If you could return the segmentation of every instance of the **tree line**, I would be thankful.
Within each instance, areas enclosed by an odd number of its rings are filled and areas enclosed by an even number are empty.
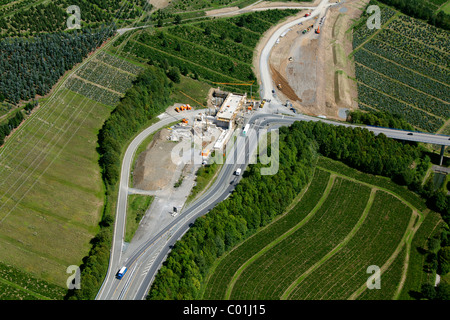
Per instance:
[[[4,144],[5,140],[6,137],[15,129],[20,125],[25,118],[25,117],[22,112],[23,111],[18,110],[13,117],[9,118],[7,122],[0,125],[0,146]],[[38,101],[34,100],[33,101],[26,104],[23,108],[24,112],[25,110],[26,115],[29,115],[34,108],[38,105]]]
[[[18,110],[13,117],[12,117],[5,123],[1,125],[0,126],[0,145],[4,145],[4,140],[11,132],[12,131],[19,126],[24,119],[24,117],[23,113],[19,110]]]
[[[402,115],[384,112],[380,111],[376,111],[364,112],[360,110],[356,110],[348,113],[347,117],[347,121],[354,124],[363,124],[380,127],[391,128],[414,131],[414,127],[406,121]]]

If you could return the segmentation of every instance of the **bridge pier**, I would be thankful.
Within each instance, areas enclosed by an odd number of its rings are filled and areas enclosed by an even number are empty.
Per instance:
[[[447,146],[443,145],[441,146],[440,159],[440,166],[444,165],[443,164],[444,155],[445,147]]]

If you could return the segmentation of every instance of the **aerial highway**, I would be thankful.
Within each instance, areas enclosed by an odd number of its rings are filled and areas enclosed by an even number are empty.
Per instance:
[[[244,170],[248,164],[250,156],[256,151],[257,145],[251,135],[244,139],[238,139],[236,143],[231,150],[231,156],[226,161],[213,184],[195,201],[185,208],[166,226],[156,234],[152,235],[124,259],[122,253],[129,181],[131,164],[135,152],[140,143],[153,132],[174,121],[174,117],[164,117],[156,124],[148,128],[136,137],[128,148],[123,159],[112,248],[108,272],[104,282],[98,294],[96,299],[117,299],[138,300],[145,299],[154,277],[175,243],[190,227],[198,217],[206,214],[219,203],[228,197],[233,191],[240,178],[233,175],[237,168]],[[286,30],[296,24],[325,14],[328,7],[336,3],[330,4],[328,0],[323,0],[313,11],[309,17],[303,17],[279,27],[268,41],[261,53],[259,64],[261,79],[261,97],[271,101],[262,108],[257,110],[246,119],[251,128],[256,129],[260,128],[275,129],[281,126],[287,126],[297,121],[320,121],[333,125],[340,125],[350,127],[363,127],[371,131],[376,135],[381,134],[394,139],[434,144],[444,146],[450,146],[450,137],[441,135],[376,127],[355,125],[343,122],[334,121],[327,119],[292,113],[288,108],[284,107],[272,90],[274,86],[269,69],[269,58],[271,50],[279,36]],[[115,279],[115,274],[122,266],[126,266],[128,271],[122,280]],[[255,134],[255,130],[251,130],[250,134]],[[203,111],[199,110],[192,113]]]

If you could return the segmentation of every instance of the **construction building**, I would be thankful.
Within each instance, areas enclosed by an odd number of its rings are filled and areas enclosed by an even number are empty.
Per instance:
[[[246,95],[240,95],[229,93],[223,102],[216,116],[216,124],[219,126],[224,127],[228,129],[233,129],[233,123],[239,111],[241,111],[244,106],[246,102]]]

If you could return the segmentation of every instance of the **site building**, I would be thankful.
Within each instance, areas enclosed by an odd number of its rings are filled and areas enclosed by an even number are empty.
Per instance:
[[[226,98],[223,102],[216,116],[216,122],[218,126],[226,127],[227,128],[232,129],[234,120],[238,113],[242,109],[246,102],[246,95],[240,95],[229,93]]]

